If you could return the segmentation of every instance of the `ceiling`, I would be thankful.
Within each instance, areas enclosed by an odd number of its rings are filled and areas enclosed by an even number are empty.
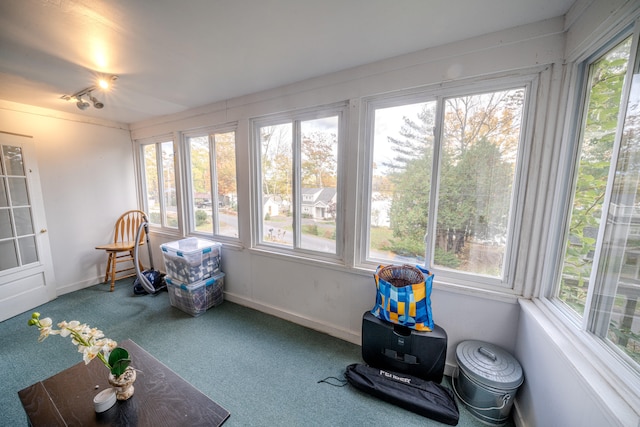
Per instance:
[[[198,0],[0,0],[0,99],[124,123],[132,123],[154,117],[170,114],[395,56],[524,24],[564,15],[575,0]],[[74,103],[61,99],[93,84],[98,75],[119,75],[112,90],[106,93],[94,91],[94,95],[106,105],[103,109],[88,108],[81,112]]]

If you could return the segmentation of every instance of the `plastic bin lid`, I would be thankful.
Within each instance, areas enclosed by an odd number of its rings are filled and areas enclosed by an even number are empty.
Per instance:
[[[191,237],[183,239],[166,243],[161,245],[161,248],[165,249],[169,249],[182,252],[188,253],[193,251],[197,251],[219,245],[221,245],[220,243],[216,242],[195,237]]]
[[[480,341],[468,340],[460,343],[456,349],[456,358],[460,368],[471,378],[482,384],[495,388],[502,389],[514,389],[519,387],[524,380],[521,366],[517,360],[509,353],[497,345]]]

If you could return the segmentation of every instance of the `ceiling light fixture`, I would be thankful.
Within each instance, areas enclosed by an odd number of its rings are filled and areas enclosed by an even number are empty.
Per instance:
[[[91,92],[89,92],[89,98],[93,104],[94,108],[98,109],[102,109],[104,106],[104,104],[92,96]]]
[[[64,95],[60,98],[69,101],[76,101],[76,106],[81,110],[87,109],[91,104],[81,98],[84,96],[88,96],[90,101],[93,103],[94,108],[101,109],[104,107],[104,103],[95,98],[91,93],[98,88],[107,89],[111,87],[111,83],[117,80],[118,76],[113,75],[109,77],[100,78],[97,85],[86,88],[71,95]]]
[[[84,110],[86,109],[91,105],[86,101],[84,101],[80,96],[76,104],[77,106],[80,110]]]

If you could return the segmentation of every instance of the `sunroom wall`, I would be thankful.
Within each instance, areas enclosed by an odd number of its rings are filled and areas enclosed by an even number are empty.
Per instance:
[[[225,273],[225,295],[227,299],[268,312],[359,344],[362,314],[372,307],[376,295],[372,272],[353,268],[357,225],[361,224],[356,215],[359,145],[362,134],[360,109],[362,98],[378,94],[489,76],[503,76],[525,70],[545,76],[537,94],[540,103],[539,110],[545,112],[547,95],[557,83],[549,78],[553,64],[562,63],[564,44],[564,19],[557,18],[390,59],[173,115],[131,124],[132,138],[137,140],[172,132],[178,140],[180,132],[218,124],[237,122],[237,154],[239,171],[249,171],[249,119],[268,114],[349,100],[348,147],[346,185],[346,239],[347,266],[339,266],[285,257],[251,249],[249,214],[252,210],[249,173],[238,175],[238,186],[241,241],[239,245],[224,245],[222,266]],[[514,351],[520,310],[514,292],[491,292],[440,283],[436,275],[432,303],[435,322],[447,331],[449,338],[447,361],[449,374],[455,364],[455,345],[464,339],[478,339],[498,344],[509,350]],[[155,246],[182,236],[155,234],[152,242]],[[540,147],[533,145],[528,155],[532,162],[539,161]],[[534,140],[541,139],[543,121],[534,123]],[[535,216],[535,206],[529,201],[525,206],[525,217]],[[522,265],[518,274],[523,277],[526,266]],[[157,265],[162,265],[161,255],[157,252]],[[537,191],[537,184],[530,186],[534,195]],[[538,170],[535,164],[530,164],[529,170]],[[528,244],[519,250],[527,252]]]

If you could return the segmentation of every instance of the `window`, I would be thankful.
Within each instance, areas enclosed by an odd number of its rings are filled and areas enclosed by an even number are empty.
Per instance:
[[[188,153],[190,176],[190,187],[191,203],[189,204],[192,222],[191,231],[198,233],[235,238],[239,238],[238,224],[235,135],[235,130],[225,132],[217,132],[190,134],[185,137]]]
[[[149,223],[160,227],[174,229],[178,229],[178,221],[175,164],[173,142],[169,139],[162,142],[142,143],[141,147],[143,179],[144,208],[149,217]]]
[[[253,124],[254,134],[253,155],[256,160],[256,204],[258,212],[256,240],[258,244],[282,252],[305,252],[314,256],[336,258],[342,255],[341,222],[341,165],[342,129],[346,107],[342,104],[335,107],[255,120]]]
[[[422,100],[415,96],[372,100],[367,104],[370,124],[369,142],[372,146],[368,201],[369,221],[366,235],[368,251],[365,259],[371,262],[419,263],[436,270],[501,284],[506,281],[507,256],[510,243],[522,141],[525,100],[529,82],[514,87],[477,93],[448,96],[441,94],[425,94]]]
[[[567,210],[561,262],[555,291],[552,296],[577,323],[592,333],[632,366],[640,368],[640,307],[637,303],[640,292],[639,256],[640,250],[640,137],[637,130],[640,119],[640,74],[631,68],[635,61],[632,36],[627,34],[586,60],[580,68],[583,82],[579,108],[580,116],[575,120],[576,150],[574,172],[571,178],[571,204]]]

